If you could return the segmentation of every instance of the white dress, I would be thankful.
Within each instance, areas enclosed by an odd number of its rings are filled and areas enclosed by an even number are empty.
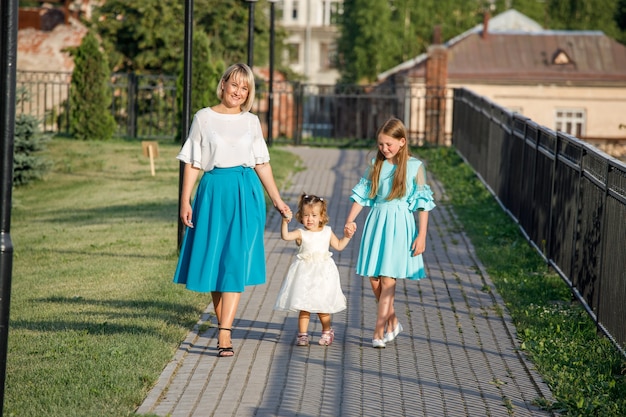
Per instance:
[[[278,295],[274,309],[285,311],[306,311],[314,313],[335,313],[346,309],[346,299],[342,291],[338,269],[332,258],[332,254],[329,250],[331,234],[330,226],[324,226],[321,231],[313,232],[301,229],[302,241],[296,259],[290,266]]]

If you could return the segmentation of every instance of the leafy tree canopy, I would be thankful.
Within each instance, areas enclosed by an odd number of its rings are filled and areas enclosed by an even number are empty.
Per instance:
[[[113,70],[122,71],[177,73],[183,59],[185,16],[185,2],[180,0],[107,0],[94,14],[94,23],[106,47]],[[207,35],[211,46],[211,58],[217,60],[221,60],[229,65],[236,62],[247,62],[248,28],[248,19],[249,9],[247,3],[241,0],[193,0],[194,33],[203,32]],[[267,65],[269,57],[269,4],[265,0],[254,3],[254,66]],[[276,46],[278,52],[286,35],[277,25],[276,36]],[[281,67],[277,61],[277,68]]]

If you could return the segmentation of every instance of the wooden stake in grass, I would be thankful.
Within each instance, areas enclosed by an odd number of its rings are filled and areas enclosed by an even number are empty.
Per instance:
[[[151,175],[155,177],[155,170],[154,159],[158,157],[158,142],[152,141],[142,141],[142,145],[143,155],[150,158]]]

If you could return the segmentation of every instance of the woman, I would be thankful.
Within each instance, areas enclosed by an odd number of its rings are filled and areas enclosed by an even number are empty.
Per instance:
[[[231,337],[232,326],[240,298],[245,286],[263,284],[266,278],[263,232],[265,227],[266,211],[263,189],[268,193],[274,207],[284,216],[291,217],[291,210],[282,200],[275,182],[270,164],[269,152],[262,134],[259,118],[249,112],[255,96],[254,75],[246,64],[234,64],[225,71],[216,87],[220,104],[199,110],[195,115],[187,138],[177,158],[185,163],[181,196],[180,218],[187,227],[174,279],[176,283],[185,284],[188,289],[199,292],[211,292],[218,324],[218,357],[230,357],[234,355]],[[191,194],[200,171],[204,171],[191,206]]]

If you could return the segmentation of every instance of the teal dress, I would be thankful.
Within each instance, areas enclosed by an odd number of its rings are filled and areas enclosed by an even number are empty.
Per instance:
[[[413,256],[411,246],[417,235],[418,231],[413,213],[417,210],[431,211],[435,206],[432,190],[426,182],[426,172],[423,163],[412,156],[407,163],[407,191],[403,197],[389,201],[385,199],[390,191],[396,166],[384,160],[379,182],[378,193],[374,198],[370,198],[371,182],[368,178],[369,169],[352,190],[351,200],[362,206],[370,208],[363,229],[356,269],[357,274],[366,277],[376,277],[383,276],[396,278],[417,280],[426,276],[422,255]]]

